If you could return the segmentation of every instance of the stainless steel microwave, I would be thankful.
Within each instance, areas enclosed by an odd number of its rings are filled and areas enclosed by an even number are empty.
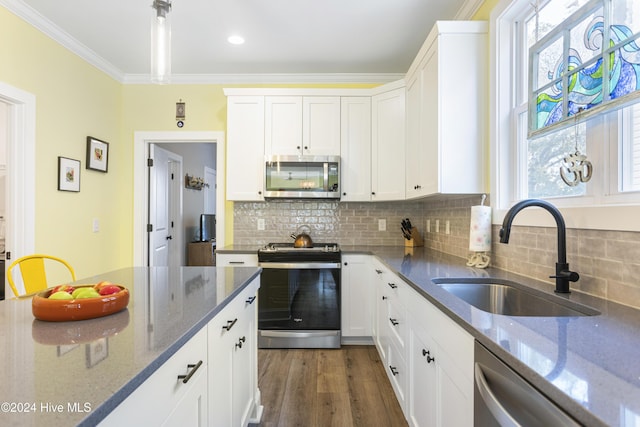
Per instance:
[[[301,156],[289,155],[287,156],[267,156],[265,168],[265,188],[264,197],[268,199],[276,198],[305,199],[340,199],[340,156]]]

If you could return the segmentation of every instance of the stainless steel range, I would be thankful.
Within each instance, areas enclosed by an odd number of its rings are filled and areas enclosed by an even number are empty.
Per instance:
[[[271,243],[258,251],[259,265],[263,268],[258,303],[258,348],[340,348],[340,283],[341,251],[336,243],[316,244],[310,248],[295,248],[292,243]]]

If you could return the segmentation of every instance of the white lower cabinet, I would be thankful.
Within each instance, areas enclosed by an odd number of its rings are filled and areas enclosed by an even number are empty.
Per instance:
[[[259,282],[257,278],[237,297],[216,316],[208,325],[209,365],[208,375],[209,381],[209,413],[211,414],[210,425],[223,427],[230,426],[246,426],[258,410],[259,400],[257,389],[257,301]]]
[[[372,333],[374,341],[399,403],[410,425],[415,427],[436,426],[473,426],[473,357],[474,341],[473,337],[400,278],[373,257],[370,257],[370,267],[374,275],[376,290]]]
[[[408,419],[411,426],[473,426],[473,388],[474,338],[429,302],[416,293],[409,306],[410,314],[409,350],[408,359],[410,375],[409,384]]]
[[[341,333],[342,337],[350,338],[357,337],[368,337],[372,336],[372,316],[375,292],[375,284],[369,256],[365,255],[348,255],[346,254],[342,256],[341,280]]]
[[[258,277],[246,287],[203,328],[181,348],[101,422],[99,426],[111,426],[118,427],[126,425],[237,427],[259,422],[262,410],[257,380],[257,298],[260,282]]]
[[[209,425],[207,406],[207,329],[203,329],[192,338],[143,383],[125,400],[112,411],[99,425],[104,426],[145,425],[170,426],[205,426]]]

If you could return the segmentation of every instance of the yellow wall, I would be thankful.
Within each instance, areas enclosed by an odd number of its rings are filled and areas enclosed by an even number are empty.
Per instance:
[[[35,250],[60,256],[71,261],[80,276],[131,264],[131,231],[121,227],[121,223],[130,223],[131,200],[120,197],[121,189],[131,184],[124,180],[122,159],[130,157],[120,138],[122,99],[122,85],[110,78],[0,6],[0,80],[15,87],[36,95],[36,185]],[[89,135],[110,142],[109,174],[85,170],[86,139]],[[80,193],[61,192],[57,190],[57,161],[59,155],[81,161]],[[101,229],[99,233],[91,233],[92,218],[99,218]]]
[[[499,1],[500,0],[485,0],[478,10],[476,12],[472,19],[473,20],[489,20],[491,11],[495,8]]]

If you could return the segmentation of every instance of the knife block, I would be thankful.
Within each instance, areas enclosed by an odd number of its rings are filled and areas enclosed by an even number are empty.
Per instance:
[[[418,231],[414,226],[411,230],[411,239],[407,240],[408,239],[404,239],[405,245],[405,247],[420,247],[424,246],[424,244],[423,240]]]

